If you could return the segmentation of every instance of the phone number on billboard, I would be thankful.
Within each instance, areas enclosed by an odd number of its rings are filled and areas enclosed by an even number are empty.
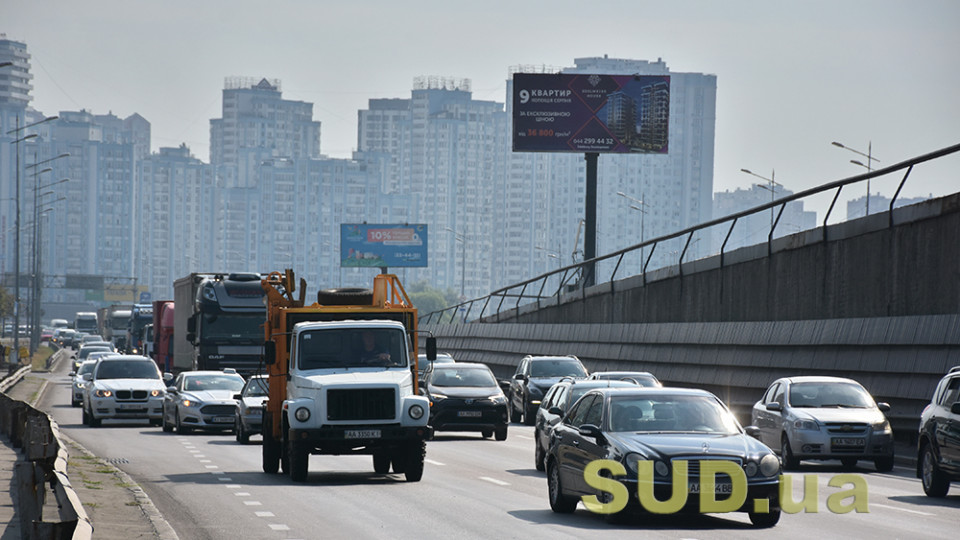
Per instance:
[[[615,144],[615,139],[611,138],[576,138],[572,141],[574,145],[588,145],[597,144],[610,145]]]

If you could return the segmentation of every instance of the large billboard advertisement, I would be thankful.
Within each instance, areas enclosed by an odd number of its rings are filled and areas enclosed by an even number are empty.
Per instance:
[[[670,77],[666,75],[531,74],[516,73],[513,79],[513,150],[519,152],[581,152],[666,154],[668,150],[668,138],[670,87]]]
[[[426,267],[428,262],[427,249],[428,245],[427,224],[341,224],[341,240],[340,245],[341,267]]]

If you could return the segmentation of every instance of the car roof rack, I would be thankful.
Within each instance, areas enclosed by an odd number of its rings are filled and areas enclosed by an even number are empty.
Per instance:
[[[948,372],[948,374],[954,373],[960,371],[960,366],[953,366]]]

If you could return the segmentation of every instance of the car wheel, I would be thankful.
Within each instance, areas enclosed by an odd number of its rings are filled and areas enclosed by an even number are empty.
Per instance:
[[[411,482],[417,482],[422,479],[425,457],[425,451],[426,445],[424,441],[416,441],[408,445],[404,455],[406,463],[404,473],[406,481]]]
[[[923,490],[927,496],[938,498],[942,498],[946,496],[950,486],[949,480],[936,463],[936,457],[930,444],[928,443],[923,445],[920,454],[920,470]]]
[[[504,441],[507,439],[508,431],[507,425],[502,427],[495,430],[495,439],[498,441]]]
[[[522,415],[520,411],[513,406],[511,401],[510,410],[510,421],[516,423],[520,423],[522,419]]]
[[[160,426],[162,421],[162,419],[150,419],[148,423],[152,426]]]
[[[524,412],[523,423],[527,426],[532,426],[535,424],[536,416],[536,411],[537,407],[527,407]]]
[[[852,470],[856,468],[857,460],[856,458],[848,457],[846,458],[841,458],[841,463],[844,469],[848,470]]]
[[[794,457],[789,441],[785,433],[781,438],[781,454],[782,468],[785,470],[792,470],[798,468],[800,460]]]
[[[373,454],[373,461],[374,471],[378,474],[385,474],[389,473],[391,462],[389,453],[380,451]]]
[[[577,499],[564,495],[559,474],[559,468],[555,461],[551,460],[548,464],[548,488],[549,502],[552,510],[557,513],[573,513],[577,505]]]
[[[91,409],[91,411],[89,415],[89,426],[92,427],[100,427],[101,425],[101,419],[97,419],[93,414]]]
[[[85,425],[89,426],[90,424],[90,418],[86,408],[84,407],[82,410],[82,423]]]
[[[165,410],[162,416],[161,423],[163,432],[168,433],[173,432],[174,426],[167,421],[167,416]]]
[[[71,406],[74,407],[79,407],[81,404],[81,402],[76,400],[71,399]]]
[[[874,459],[874,464],[878,472],[889,472],[893,470],[894,464],[894,456],[892,453],[891,455],[878,458]]]
[[[287,444],[289,451],[289,458],[288,456],[289,467],[288,467],[291,480],[295,482],[304,482],[307,480],[309,459],[310,454],[309,449],[304,443],[297,441],[292,441]]]
[[[493,430],[487,429],[485,429],[481,431],[481,434],[484,439],[489,438],[494,435],[493,434]]]
[[[271,474],[275,474],[279,472],[280,450],[280,443],[274,439],[272,427],[271,416],[265,413],[264,415],[262,429],[263,442],[262,447],[262,470],[266,473]]]
[[[238,420],[237,425],[235,429],[236,433],[236,437],[239,442],[244,445],[249,444],[250,440],[251,433],[246,429],[242,421]]]
[[[545,459],[544,452],[539,443],[539,441],[535,441],[535,466],[536,470],[541,472],[545,470],[544,459]]]
[[[769,528],[775,526],[778,522],[780,518],[781,512],[780,508],[771,508],[769,512],[764,513],[758,512],[749,512],[748,515],[751,522],[756,528]]]
[[[175,412],[176,416],[176,430],[178,434],[188,434],[192,432],[192,428],[183,425],[180,417],[179,412]]]

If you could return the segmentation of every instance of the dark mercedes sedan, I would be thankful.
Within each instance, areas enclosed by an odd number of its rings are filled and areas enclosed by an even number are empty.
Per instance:
[[[612,504],[606,511],[619,514],[651,508],[656,501],[675,502],[669,510],[660,509],[661,513],[747,511],[752,524],[759,527],[771,527],[779,521],[779,461],[771,449],[747,434],[724,404],[711,393],[701,390],[665,388],[608,388],[589,391],[573,406],[554,429],[546,464],[550,505],[555,513],[572,513],[583,496],[596,498],[585,502],[592,511],[599,511],[590,504]],[[617,503],[617,493],[592,487],[587,465],[597,460],[608,460],[622,467],[623,474],[610,470],[610,476],[625,487]],[[701,508],[700,488],[708,489],[712,483],[715,501],[727,501],[727,509]],[[673,493],[674,473],[682,474],[686,471],[685,492]],[[722,471],[713,475],[713,482],[700,471]]]
[[[506,440],[508,425],[507,405],[506,398],[492,372],[486,365],[477,363],[458,363],[434,364],[431,370],[427,371],[423,388],[424,395],[430,399],[430,425],[437,431],[479,431],[485,439],[495,435],[497,441]]]

